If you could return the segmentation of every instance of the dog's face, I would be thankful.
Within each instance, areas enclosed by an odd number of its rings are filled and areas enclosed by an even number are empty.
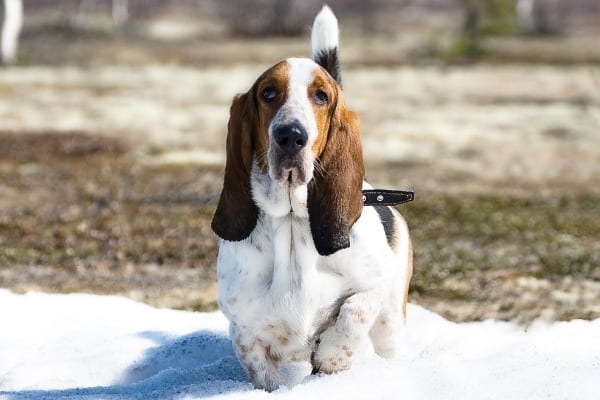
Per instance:
[[[284,188],[307,187],[307,207],[315,246],[320,254],[327,255],[349,246],[349,230],[360,215],[362,208],[362,183],[364,175],[358,118],[355,113],[345,108],[341,88],[331,72],[310,59],[290,58],[271,67],[260,76],[248,92],[235,97],[231,107],[228,128],[226,169],[223,189],[212,227],[219,236],[227,240],[242,240],[249,236],[256,224],[259,210],[253,199],[250,178],[255,165],[274,182]]]
[[[271,178],[282,185],[298,186],[308,184],[313,177],[314,167],[324,149],[338,97],[341,90],[336,81],[322,68],[311,60],[298,58],[283,61],[268,69],[257,79],[249,95],[255,97],[259,124],[255,132],[255,157],[260,162],[259,166],[268,173]]]

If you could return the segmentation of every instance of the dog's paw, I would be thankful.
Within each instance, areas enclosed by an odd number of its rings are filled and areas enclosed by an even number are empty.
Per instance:
[[[320,342],[312,357],[313,373],[318,373],[320,372],[329,374],[347,370],[352,366],[355,355],[349,344],[342,341],[335,340],[336,338],[326,336],[321,338]]]
[[[246,370],[247,374],[255,389],[264,390],[270,392],[277,390],[283,383],[282,375],[279,372],[265,367],[265,363],[249,363],[244,360],[240,360]]]

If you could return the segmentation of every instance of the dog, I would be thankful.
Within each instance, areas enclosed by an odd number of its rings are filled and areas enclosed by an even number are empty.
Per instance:
[[[408,287],[412,272],[412,247],[406,222],[395,209],[385,206],[363,207],[362,190],[371,188],[365,181],[358,116],[346,107],[343,96],[338,51],[338,22],[331,9],[325,6],[316,17],[312,29],[312,58],[290,58],[277,63],[262,74],[247,93],[236,95],[230,109],[226,148],[226,162],[223,187],[212,223],[213,230],[221,238],[217,262],[219,307],[230,322],[230,334],[236,355],[256,388],[272,391],[287,383],[282,368],[289,362],[311,362],[314,373],[333,373],[350,368],[353,362],[373,350],[382,357],[391,358],[398,348],[399,332],[405,321]]]

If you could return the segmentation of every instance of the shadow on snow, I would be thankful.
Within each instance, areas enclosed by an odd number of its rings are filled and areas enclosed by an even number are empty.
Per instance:
[[[144,356],[129,367],[114,385],[97,387],[54,390],[45,390],[0,392],[0,397],[11,400],[40,399],[81,399],[92,398],[115,399],[153,399],[176,398],[186,396],[205,397],[233,391],[244,391],[253,389],[235,356],[230,340],[224,335],[209,331],[203,330],[182,336],[174,337],[153,331],[139,333],[141,337],[154,341],[157,345],[149,349]]]

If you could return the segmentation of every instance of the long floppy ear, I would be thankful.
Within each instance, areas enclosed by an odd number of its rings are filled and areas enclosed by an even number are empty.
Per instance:
[[[359,123],[358,116],[353,112],[345,109],[342,104],[338,104],[338,109],[333,115],[326,144],[322,153],[318,160],[320,164],[319,172],[315,171],[315,176],[308,189],[308,207],[310,227],[315,246],[320,255],[327,256],[350,246],[349,234],[352,226],[361,214],[363,205],[362,196],[362,185],[364,177],[364,169],[359,131]]]
[[[230,111],[226,148],[226,163],[223,187],[218,205],[211,224],[213,231],[223,239],[231,241],[239,241],[247,238],[257,225],[258,209],[252,198],[250,180],[253,156],[253,134],[255,113],[252,98],[250,93],[235,96]]]

